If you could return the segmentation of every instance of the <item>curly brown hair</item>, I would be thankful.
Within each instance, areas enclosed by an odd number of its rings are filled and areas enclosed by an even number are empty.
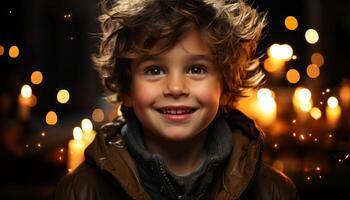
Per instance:
[[[160,40],[164,41],[163,52],[171,48],[186,31],[193,27],[201,31],[206,31],[208,45],[212,51],[217,65],[223,78],[223,91],[222,98],[225,102],[223,108],[231,108],[238,99],[244,96],[247,89],[259,87],[263,81],[264,75],[259,67],[259,59],[254,57],[258,41],[266,22],[266,15],[254,9],[242,0],[119,0],[115,1],[105,1],[101,2],[102,13],[99,18],[102,30],[99,52],[92,57],[106,89],[110,94],[110,101],[121,102],[121,95],[129,93],[131,78],[131,61],[145,55],[150,55],[152,47]]]

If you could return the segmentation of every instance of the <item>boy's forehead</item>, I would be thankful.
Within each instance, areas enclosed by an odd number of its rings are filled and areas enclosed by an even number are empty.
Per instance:
[[[164,52],[160,51],[166,46],[166,41],[163,40],[157,41],[150,51],[150,55],[143,57],[145,58],[152,57],[157,56],[155,57],[160,57],[165,54],[175,49],[180,49],[187,53],[189,55],[193,55],[194,57],[201,58],[213,59],[213,55],[211,49],[209,48],[208,41],[202,31],[199,30],[194,28],[191,28],[179,37],[177,41],[169,48],[165,51]],[[157,53],[157,52],[162,52],[158,54]]]

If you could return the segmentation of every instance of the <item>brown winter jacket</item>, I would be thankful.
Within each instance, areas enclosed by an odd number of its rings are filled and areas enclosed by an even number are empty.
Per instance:
[[[134,161],[126,149],[121,133],[121,128],[124,122],[118,121],[119,122],[110,123],[102,127],[95,140],[87,149],[85,153],[86,160],[71,174],[64,177],[57,186],[54,195],[55,199],[60,200],[99,200],[126,199],[147,200],[151,199],[143,187]],[[253,121],[248,118],[238,111],[232,111],[225,119],[232,131],[233,148],[229,160],[221,174],[214,179],[214,183],[205,196],[200,196],[199,199],[216,199],[223,200],[246,199],[275,200],[279,199],[284,200],[298,199],[297,191],[293,183],[288,177],[265,164],[261,161],[263,133],[257,129]]]

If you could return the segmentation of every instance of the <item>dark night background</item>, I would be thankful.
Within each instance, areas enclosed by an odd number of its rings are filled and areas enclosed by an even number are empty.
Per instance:
[[[50,195],[59,179],[67,172],[64,153],[60,152],[60,148],[65,148],[68,141],[72,136],[72,128],[80,124],[82,118],[90,118],[92,110],[98,107],[108,110],[114,108],[101,99],[104,94],[97,74],[93,68],[90,58],[91,54],[96,51],[97,35],[99,29],[97,21],[98,11],[97,0],[12,0],[2,4],[0,8],[0,45],[6,50],[0,57],[1,76],[0,93],[0,137],[0,199],[50,199]],[[301,76],[300,85],[317,85],[314,92],[319,93],[329,87],[336,94],[344,80],[350,79],[349,67],[350,27],[350,1],[310,0],[284,1],[262,0],[249,1],[261,11],[268,12],[268,25],[257,52],[263,54],[272,43],[290,43],[298,59],[289,64],[301,70],[310,63],[311,52],[322,52],[325,62],[321,69],[321,76],[312,84],[306,76]],[[278,138],[284,146],[277,152],[268,146],[274,138],[267,133],[266,153],[268,158],[278,157],[279,154],[290,153],[297,159],[304,160],[311,158],[327,159],[328,166],[322,174],[322,179],[305,180],[305,170],[285,171],[297,185],[301,199],[346,199],[350,186],[348,182],[350,175],[350,161],[346,159],[341,163],[336,161],[350,152],[349,111],[344,109],[341,124],[334,129],[339,133],[334,139],[334,143],[324,146],[319,146],[296,143],[288,137]],[[37,96],[38,104],[32,108],[30,120],[20,120],[17,115],[18,108],[17,97],[23,84],[30,84],[30,74],[37,70],[41,71],[44,77],[43,82],[39,85],[31,85],[33,92]],[[267,86],[280,90],[296,87],[284,80],[274,78],[268,74]],[[304,38],[304,33],[309,27],[318,30],[320,39],[315,45],[309,45]],[[56,94],[61,87],[69,90],[71,98],[67,104],[59,104],[56,100]],[[284,18],[290,15],[295,16],[300,24],[295,31],[289,31],[284,26]],[[56,125],[50,126],[45,123],[45,115],[50,110],[55,110],[59,118]],[[9,58],[8,49],[14,45],[18,46],[21,52],[17,58]],[[318,124],[313,129],[323,131],[322,124]],[[96,128],[109,119],[93,124]],[[39,149],[35,146],[39,141],[42,145]],[[47,133],[45,137],[40,136],[41,131]],[[63,17],[69,13],[72,17]],[[57,160],[60,155],[63,160]]]

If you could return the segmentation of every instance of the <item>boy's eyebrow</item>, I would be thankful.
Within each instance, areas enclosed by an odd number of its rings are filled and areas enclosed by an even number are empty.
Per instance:
[[[192,62],[200,60],[204,60],[208,62],[213,62],[213,58],[211,56],[204,54],[193,54],[189,56],[186,56],[189,58],[186,58]],[[161,62],[165,60],[164,56],[151,56],[147,55],[142,57],[136,62],[138,64],[144,62]]]

